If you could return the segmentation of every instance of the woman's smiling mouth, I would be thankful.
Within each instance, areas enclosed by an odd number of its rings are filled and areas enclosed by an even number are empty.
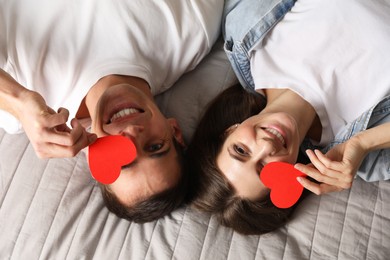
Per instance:
[[[273,135],[274,136],[281,142],[282,146],[286,148],[286,142],[284,137],[277,129],[271,128],[261,128],[265,131]]]

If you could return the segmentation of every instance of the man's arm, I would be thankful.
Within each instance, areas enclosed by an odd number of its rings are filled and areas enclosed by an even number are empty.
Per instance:
[[[13,116],[18,117],[17,114],[17,107],[20,106],[21,100],[24,93],[29,91],[17,82],[8,74],[4,71],[5,70],[0,69],[0,109],[4,110],[12,114]]]
[[[74,156],[81,150],[96,140],[96,135],[87,133],[76,119],[72,120],[71,124],[74,129],[70,129],[66,124],[69,116],[68,110],[64,108],[60,108],[57,113],[47,105],[43,97],[38,93],[27,89],[21,85],[8,74],[4,70],[0,69],[0,109],[7,111],[18,119],[21,123],[38,156],[42,158],[57,157],[70,157]]]

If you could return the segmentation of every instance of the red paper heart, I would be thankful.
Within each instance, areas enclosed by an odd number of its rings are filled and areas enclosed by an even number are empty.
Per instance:
[[[288,163],[282,162],[272,162],[265,165],[260,174],[260,178],[264,185],[271,189],[270,197],[273,204],[280,208],[288,208],[292,206],[297,202],[301,195],[303,191],[303,186],[295,179],[298,177],[306,177],[306,175],[294,168],[294,166]]]
[[[89,146],[89,166],[93,177],[99,182],[105,184],[110,184],[114,182],[120,175],[121,167],[132,162],[136,157],[136,148],[133,142],[129,139],[123,136],[116,135],[114,136],[107,136],[97,139],[93,144]]]

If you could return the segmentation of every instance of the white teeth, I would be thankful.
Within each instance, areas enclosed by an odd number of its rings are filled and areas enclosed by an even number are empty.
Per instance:
[[[265,128],[264,130],[276,136],[281,142],[284,147],[285,145],[285,141],[282,135],[276,130],[272,128]]]
[[[140,113],[141,111],[137,109],[133,108],[126,108],[121,110],[116,113],[111,117],[110,122],[112,122],[120,118],[136,113]]]

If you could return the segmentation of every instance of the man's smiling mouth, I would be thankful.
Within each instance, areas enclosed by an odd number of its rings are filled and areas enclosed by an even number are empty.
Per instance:
[[[135,108],[124,108],[114,113],[111,117],[108,123],[110,123],[109,124],[119,120],[125,117],[127,117],[138,113],[142,113],[145,111]]]

